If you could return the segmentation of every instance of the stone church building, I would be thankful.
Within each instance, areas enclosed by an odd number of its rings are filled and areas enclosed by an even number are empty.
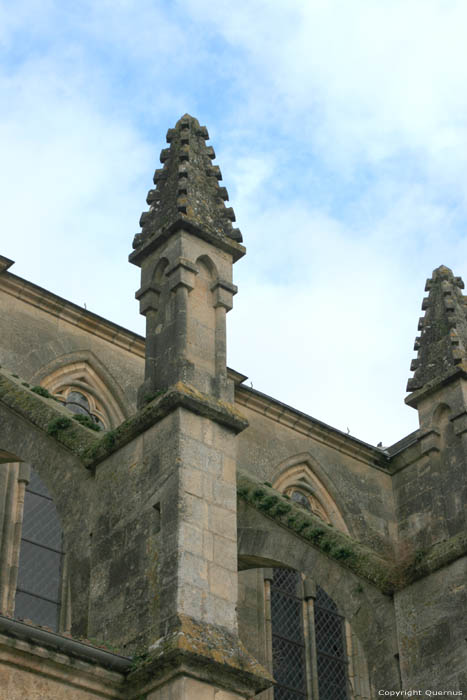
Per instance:
[[[145,339],[13,274],[10,259],[0,257],[0,700],[237,700],[255,697],[265,700],[357,700],[393,697],[467,694],[467,298],[462,295],[463,282],[443,265],[434,271],[427,285],[406,402],[419,413],[419,429],[388,448],[373,447],[244,384],[245,376],[226,366],[226,317],[237,289],[232,280],[232,265],[246,253],[224,186],[204,127],[187,114],[167,134],[168,147],[163,151],[129,261],[141,268],[141,284],[136,295],[147,325]]]

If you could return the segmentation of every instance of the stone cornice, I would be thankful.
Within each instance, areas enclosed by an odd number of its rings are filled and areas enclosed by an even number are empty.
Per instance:
[[[294,430],[338,451],[386,473],[388,459],[385,452],[354,437],[346,434],[308,415],[278,401],[260,392],[241,385],[237,385],[235,395],[236,403]]]
[[[173,234],[181,230],[192,234],[231,255],[234,262],[235,262],[247,253],[245,247],[239,243],[227,237],[214,234],[192,222],[188,219],[180,219],[168,227],[150,237],[146,242],[129,254],[129,262],[139,266],[144,258],[164,244]]]
[[[9,272],[3,272],[0,276],[0,290],[20,300],[75,326],[133,354],[145,358],[145,339],[138,335],[118,325],[59,296]]]
[[[29,642],[31,646],[34,645],[51,650],[53,659],[53,652],[58,652],[73,658],[78,658],[91,664],[96,664],[121,674],[127,673],[131,668],[133,663],[131,658],[122,656],[103,648],[52,631],[46,628],[7,617],[0,614],[0,634]]]

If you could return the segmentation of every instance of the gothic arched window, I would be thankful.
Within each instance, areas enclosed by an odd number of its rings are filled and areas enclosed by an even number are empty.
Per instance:
[[[274,692],[274,700],[293,700],[307,697],[305,650],[302,603],[300,592],[300,576],[296,571],[278,568],[273,570],[273,577],[271,583],[271,599],[272,649],[274,678],[277,682]]]
[[[35,471],[31,470],[30,481],[26,488],[23,515],[18,574],[15,603],[15,618],[29,619],[38,624],[49,627],[55,631],[59,628],[61,597],[62,563],[63,561],[62,530],[55,506],[46,487]]]
[[[94,399],[75,389],[72,387],[64,391],[56,397],[63,401],[67,409],[76,414],[87,416],[97,425],[102,428],[105,428],[104,422],[101,418],[102,412]]]
[[[311,692],[314,700],[348,700],[349,696],[348,662],[346,648],[344,619],[339,613],[336,605],[323,589],[316,585],[316,597],[304,602],[302,578],[296,571],[277,568],[273,570],[270,592],[272,645],[273,674],[277,684],[274,689],[274,700],[309,700]]]

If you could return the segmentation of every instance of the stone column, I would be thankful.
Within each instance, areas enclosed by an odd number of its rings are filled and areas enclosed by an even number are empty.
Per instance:
[[[3,483],[4,489],[0,513],[3,517],[2,520],[0,560],[0,610],[5,614],[10,615],[14,614],[15,599],[19,561],[25,488],[30,478],[30,466],[25,463],[11,463],[0,466],[0,478]]]
[[[317,654],[315,627],[314,605],[317,591],[315,582],[309,578],[305,578],[304,582],[305,620],[305,632],[307,643],[307,684],[309,697],[313,700],[318,700],[319,696],[318,681]]]
[[[273,658],[272,635],[272,624],[271,601],[271,585],[273,577],[273,568],[266,568],[263,570],[264,578],[264,609],[265,631],[265,657],[267,661],[266,669],[273,675]],[[261,695],[261,700],[274,700],[274,693],[273,688],[270,688]]]

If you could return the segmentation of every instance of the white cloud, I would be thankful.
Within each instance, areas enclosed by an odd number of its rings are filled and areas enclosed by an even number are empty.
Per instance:
[[[467,274],[466,209],[467,98],[466,94],[467,50],[463,34],[467,16],[465,2],[408,0],[339,2],[290,0],[287,4],[262,0],[232,3],[185,0],[174,4],[144,0],[137,5],[127,0],[67,4],[18,0],[13,11],[0,9],[0,46],[7,57],[0,72],[1,226],[5,233],[2,253],[18,261],[13,271],[140,332],[144,328],[132,294],[138,286],[138,270],[125,262],[166,129],[186,110],[206,120],[248,249],[248,257],[237,266],[238,297],[230,319],[229,363],[252,377],[254,386],[368,441],[389,443],[413,428],[416,415],[402,405],[425,278],[441,262],[454,267],[457,274]]]

